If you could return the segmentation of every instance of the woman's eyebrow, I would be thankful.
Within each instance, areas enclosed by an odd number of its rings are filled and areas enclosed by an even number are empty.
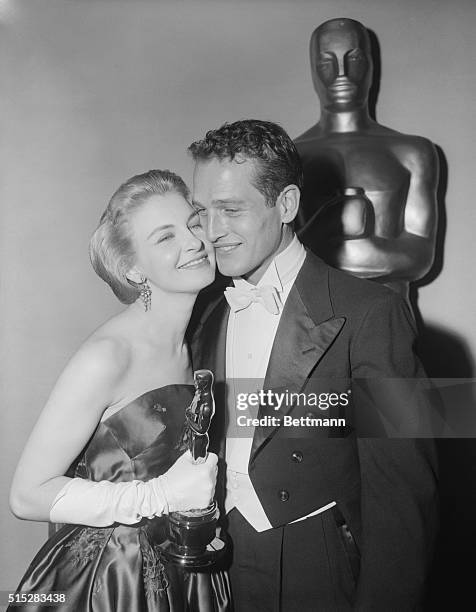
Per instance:
[[[157,226],[147,237],[147,239],[150,239],[153,235],[162,230],[167,229],[174,227],[172,224],[166,224],[168,225]]]
[[[190,215],[187,220],[187,224],[194,218],[198,216],[198,212],[197,210],[193,210],[193,211]]]

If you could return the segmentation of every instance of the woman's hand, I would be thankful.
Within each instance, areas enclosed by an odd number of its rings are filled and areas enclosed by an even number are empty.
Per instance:
[[[188,450],[179,458],[163,476],[159,477],[167,499],[169,512],[204,508],[208,507],[214,495],[217,472],[217,456],[210,452],[203,463],[194,463],[191,455]]]
[[[50,513],[51,522],[80,524],[103,527],[117,523],[134,524],[145,518],[151,518],[179,510],[183,511],[205,508],[209,505],[214,493],[217,469],[217,456],[210,453],[205,462],[199,464],[193,463],[190,453],[186,451],[165,474],[144,482],[136,480],[129,482],[113,483],[105,480],[97,482],[78,478],[68,480],[53,501]]]

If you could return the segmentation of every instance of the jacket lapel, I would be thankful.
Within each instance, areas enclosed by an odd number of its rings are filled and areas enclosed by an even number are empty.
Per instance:
[[[221,382],[225,380],[226,376],[225,370],[226,366],[226,339],[228,318],[230,310],[225,299],[221,297],[204,315],[202,321],[195,331],[192,343],[192,361],[194,370],[199,369],[210,369],[213,373],[215,378],[215,382]]]
[[[264,384],[264,390],[300,392],[314,369],[339,333],[345,321],[344,317],[335,318],[329,294],[328,269],[320,260],[308,253],[305,261],[285,304],[271,353]],[[250,457],[250,464],[264,444],[276,430],[276,427],[256,427]],[[290,412],[294,406],[288,406],[280,412],[281,417]],[[261,407],[259,416],[265,416],[268,412]],[[269,414],[276,415],[272,407]]]
[[[225,455],[226,409],[226,344],[227,326],[230,309],[225,299],[221,298],[205,312],[201,323],[196,330],[192,344],[192,361],[194,370],[201,369],[210,369],[214,375],[214,392],[216,411],[209,430],[210,442],[210,449],[221,457]]]

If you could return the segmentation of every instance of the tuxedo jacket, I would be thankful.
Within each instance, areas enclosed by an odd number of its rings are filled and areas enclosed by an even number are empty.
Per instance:
[[[435,453],[431,442],[420,439],[385,439],[381,437],[359,437],[351,428],[338,438],[333,428],[306,428],[302,430],[279,427],[256,427],[249,463],[249,477],[273,528],[285,525],[333,501],[348,525],[360,552],[360,567],[356,595],[356,609],[413,610],[421,599],[431,558],[437,518]],[[330,267],[309,251],[283,309],[268,364],[264,388],[317,394],[346,389],[349,379],[416,378],[425,375],[412,347],[416,336],[412,314],[401,297],[385,287],[353,277]],[[223,295],[206,308],[192,338],[193,369],[206,368],[214,371],[216,412],[211,435],[213,448],[224,458],[225,372],[225,346],[229,308]],[[365,415],[365,425],[381,410],[392,409],[394,402],[385,407],[385,394],[372,398],[370,393],[362,392],[353,397],[353,415]],[[285,407],[292,417],[311,416],[323,417],[322,410],[299,404]]]

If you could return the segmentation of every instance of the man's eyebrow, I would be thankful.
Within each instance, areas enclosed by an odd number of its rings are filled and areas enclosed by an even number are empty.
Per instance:
[[[245,204],[245,200],[236,198],[224,198],[212,200],[211,205],[213,206],[217,206],[230,204],[237,205],[241,204]],[[195,208],[202,209],[206,207],[199,202],[193,199],[192,204]]]
[[[168,224],[166,225],[158,226],[147,236],[147,239],[150,239],[153,235],[162,230],[169,229],[175,226]]]

